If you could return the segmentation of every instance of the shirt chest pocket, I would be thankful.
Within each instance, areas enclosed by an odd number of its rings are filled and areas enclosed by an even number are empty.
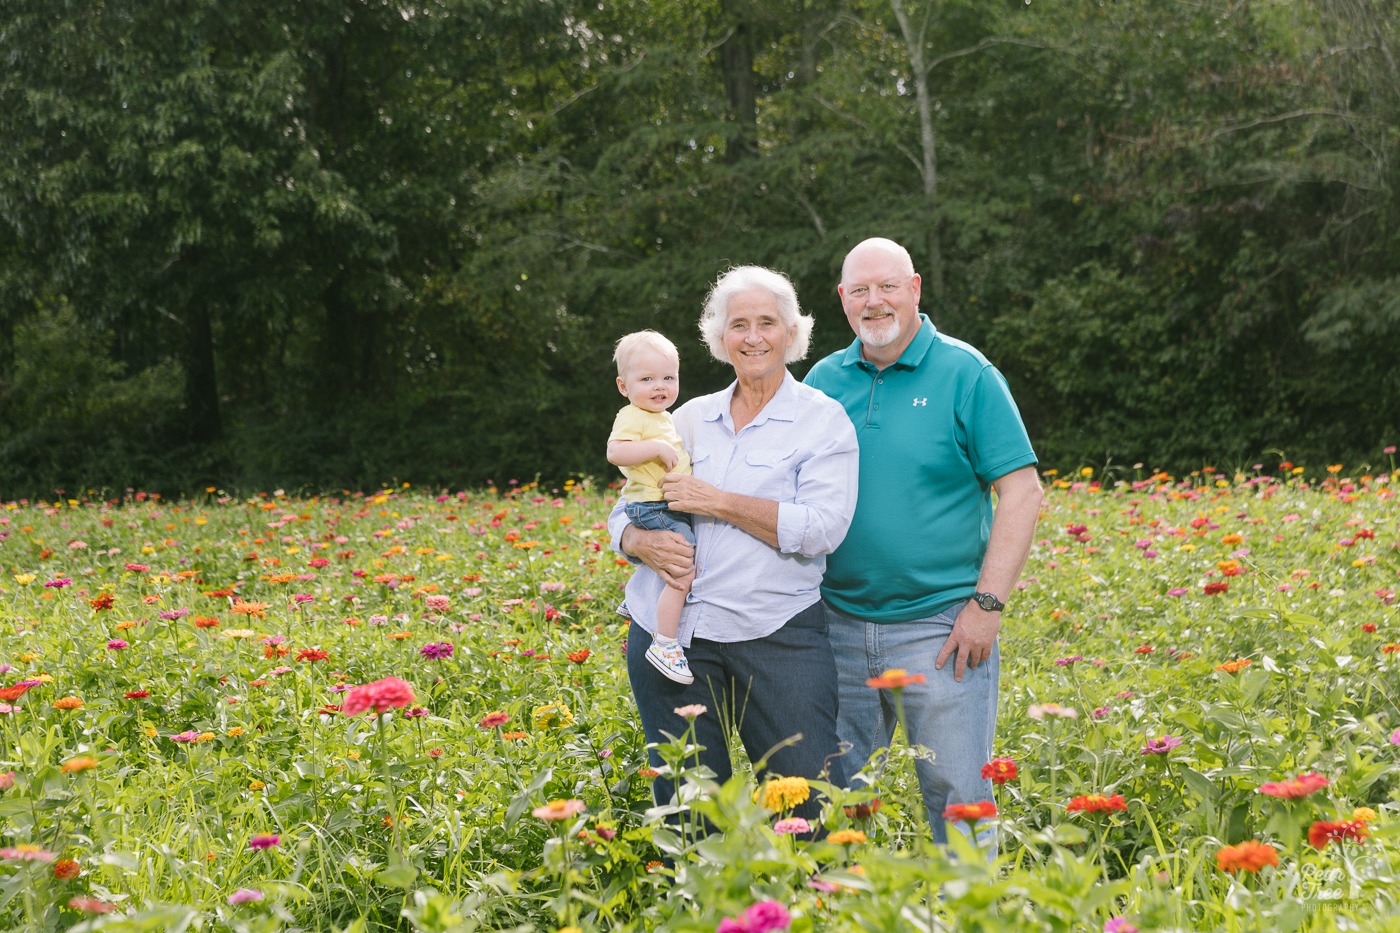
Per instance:
[[[744,489],[736,488],[732,491],[783,502],[792,502],[795,497],[798,461],[796,446],[751,448],[745,452],[742,459]]]

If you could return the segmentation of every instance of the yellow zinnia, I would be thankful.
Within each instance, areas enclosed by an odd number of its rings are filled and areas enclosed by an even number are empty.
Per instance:
[[[763,804],[767,809],[775,811],[784,811],[807,801],[810,796],[810,786],[804,777],[780,777],[769,780],[763,787]]]
[[[536,707],[532,713],[532,720],[537,731],[542,731],[553,728],[564,728],[574,723],[574,716],[567,705],[557,702]]]

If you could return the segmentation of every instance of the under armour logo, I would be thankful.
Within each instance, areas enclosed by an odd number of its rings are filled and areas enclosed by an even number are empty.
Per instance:
[[[913,399],[913,406],[917,407],[920,406],[926,406],[928,401],[928,397],[917,397]]]

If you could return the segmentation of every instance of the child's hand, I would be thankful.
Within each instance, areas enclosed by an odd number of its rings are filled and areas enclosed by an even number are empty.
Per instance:
[[[655,459],[660,460],[665,467],[668,473],[674,470],[678,460],[678,454],[672,445],[664,442],[657,442],[659,447],[658,454]]]

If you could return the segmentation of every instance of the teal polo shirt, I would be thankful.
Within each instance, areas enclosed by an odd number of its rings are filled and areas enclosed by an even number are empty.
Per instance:
[[[993,516],[991,482],[1015,470],[1038,462],[1005,378],[972,346],[939,333],[925,314],[920,314],[921,329],[899,360],[882,371],[862,358],[860,340],[814,364],[804,381],[843,404],[856,430],[860,451],[860,484],[854,519],[842,544],[828,559],[822,595],[843,613],[876,622],[903,622],[929,617],[975,593]]]

